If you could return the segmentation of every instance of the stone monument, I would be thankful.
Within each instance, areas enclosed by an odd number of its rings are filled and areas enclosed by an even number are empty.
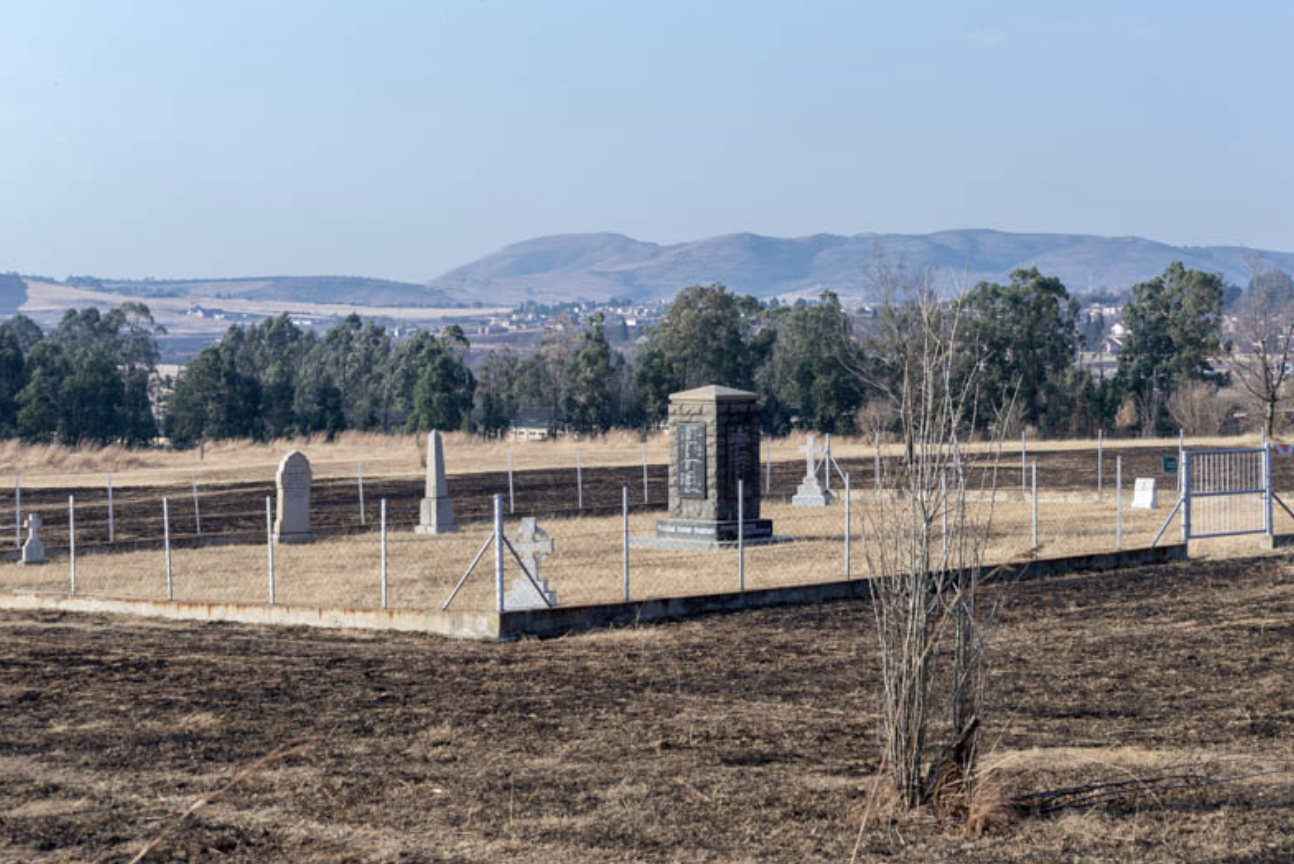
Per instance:
[[[792,500],[792,506],[807,507],[825,507],[831,502],[833,497],[831,493],[823,489],[819,482],[817,467],[817,460],[819,453],[813,434],[809,434],[805,445],[798,449],[806,454],[806,473]]]
[[[441,433],[433,430],[427,437],[427,466],[425,496],[420,503],[420,520],[414,531],[420,534],[434,534],[457,533],[458,527],[454,520],[453,505],[448,494]]]
[[[293,450],[280,461],[276,477],[277,498],[274,534],[276,542],[291,544],[310,543],[315,539],[310,529],[310,494],[312,474],[308,458],[301,452]]]
[[[554,551],[554,543],[542,529],[538,528],[534,517],[522,518],[520,527],[511,539],[511,544],[527,570],[534,579],[534,583],[523,573],[513,579],[504,600],[504,610],[517,610],[543,608],[557,605],[556,591],[549,588],[547,580],[540,578],[539,564]]]
[[[742,481],[744,542],[768,542],[772,540],[772,521],[760,518],[759,445],[759,416],[755,393],[714,385],[672,394],[669,407],[669,475],[668,518],[658,520],[655,538],[641,538],[635,545],[712,549],[735,544],[738,536],[738,480]]]
[[[48,560],[44,546],[38,535],[38,531],[41,524],[41,518],[35,513],[28,515],[26,522],[26,527],[29,533],[27,539],[22,547],[20,563],[26,565],[46,564]]]
[[[1131,505],[1131,509],[1158,509],[1157,500],[1157,488],[1155,478],[1136,478],[1134,488],[1134,495]]]

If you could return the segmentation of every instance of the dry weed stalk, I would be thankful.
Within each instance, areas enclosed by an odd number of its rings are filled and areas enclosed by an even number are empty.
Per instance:
[[[237,773],[230,781],[220,788],[197,799],[179,816],[159,832],[132,858],[128,864],[138,864],[151,852],[181,828],[194,815],[207,806],[222,798],[238,785],[258,772],[291,756],[302,752],[313,744],[313,740],[306,739],[288,743],[258,759]]]

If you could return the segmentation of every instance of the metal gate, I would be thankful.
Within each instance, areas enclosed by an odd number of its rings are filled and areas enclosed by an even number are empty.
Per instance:
[[[1272,489],[1271,450],[1269,446],[1255,448],[1182,451],[1179,463],[1179,497],[1151,545],[1156,545],[1176,515],[1181,514],[1182,541],[1214,537],[1273,533],[1273,501],[1289,511]]]

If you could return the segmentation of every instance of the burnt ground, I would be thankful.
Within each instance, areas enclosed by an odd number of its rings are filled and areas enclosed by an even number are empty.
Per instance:
[[[117,488],[114,492],[114,531],[118,547],[137,541],[159,542],[163,534],[162,497],[169,498],[172,537],[195,538],[197,528],[191,486]],[[104,486],[52,489],[24,488],[23,513],[38,512],[44,521],[41,536],[49,547],[67,546],[68,496],[75,495],[77,541],[79,550],[108,543],[107,493]],[[273,479],[262,482],[200,485],[199,513],[203,537],[239,537],[258,542],[265,534],[265,497],[275,494]],[[632,509],[664,509],[667,498],[667,465],[649,465],[648,506],[642,504],[642,467],[586,467],[583,471],[584,512],[590,514],[620,512],[622,486],[629,486]],[[578,512],[575,469],[567,468],[515,472],[514,497],[517,515],[568,515]],[[1032,453],[1038,464],[1040,490],[1096,492],[1096,449]],[[312,525],[321,532],[361,528],[357,485],[354,480],[318,479],[312,486]],[[388,521],[393,525],[416,525],[425,481],[414,478],[367,478],[364,485],[366,524],[376,524],[380,498],[388,499]],[[489,521],[492,513],[491,495],[508,493],[506,471],[450,476],[449,486],[458,522]],[[1136,476],[1153,476],[1172,483],[1161,475],[1160,455],[1175,451],[1163,448],[1121,449],[1126,490]],[[790,498],[804,473],[803,461],[773,463],[771,496]],[[869,458],[839,460],[858,488],[870,488],[874,481],[874,461]],[[1004,454],[999,467],[999,489],[1017,489],[1020,476],[1018,451]],[[1274,463],[1277,488],[1294,487],[1294,459],[1278,458]],[[1105,484],[1112,489],[1115,476],[1114,454],[1107,449],[1104,461]],[[11,519],[12,494],[0,491],[0,518]],[[0,536],[0,548],[9,542]]]
[[[0,861],[124,862],[195,801],[286,742],[307,740],[309,749],[256,772],[171,835],[146,861],[341,862],[850,861],[869,776],[877,768],[876,673],[867,606],[839,603],[746,613],[544,641],[479,645],[420,636],[171,623],[94,616],[0,613]],[[1288,862],[1294,858],[1294,605],[1287,558],[1197,562],[1024,583],[1011,587],[994,647],[994,711],[985,730],[991,759],[1007,759],[997,776],[1015,793],[1091,780],[1155,775],[1161,762],[1229,774],[1278,769],[1276,775],[1050,818],[1034,818],[975,839],[925,819],[863,833],[858,860],[916,862]]]

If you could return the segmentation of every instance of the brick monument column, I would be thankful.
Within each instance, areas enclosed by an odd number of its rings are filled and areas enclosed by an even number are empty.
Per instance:
[[[744,537],[746,542],[772,539],[772,520],[760,519],[759,447],[759,416],[755,393],[713,385],[672,394],[669,409],[669,479],[668,518],[658,520],[656,539],[672,545],[700,548],[716,548],[735,543],[738,535],[738,479],[742,480]]]

